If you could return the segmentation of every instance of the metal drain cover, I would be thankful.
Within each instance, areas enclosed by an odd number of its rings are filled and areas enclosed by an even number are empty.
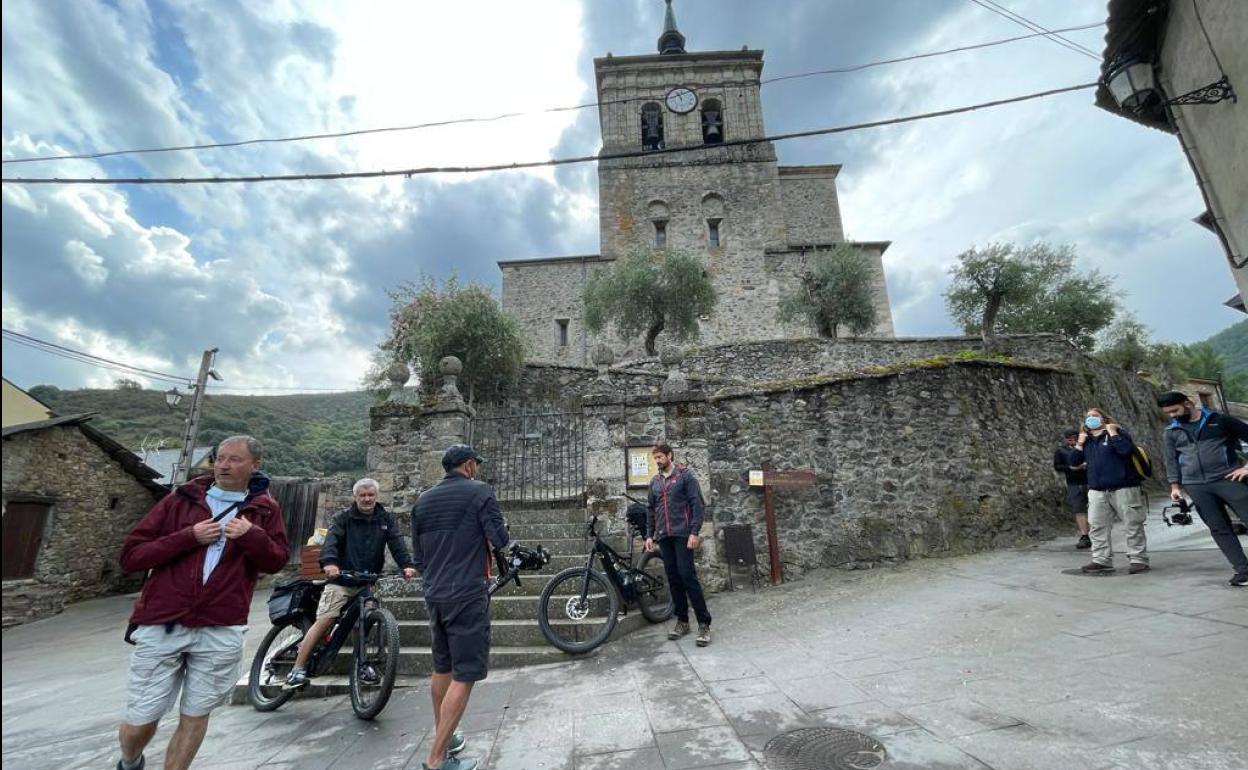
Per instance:
[[[882,766],[886,757],[886,751],[880,742],[868,735],[844,729],[828,727],[818,727],[795,730],[778,736],[769,741],[765,747],[765,754],[772,770],[871,770]]]

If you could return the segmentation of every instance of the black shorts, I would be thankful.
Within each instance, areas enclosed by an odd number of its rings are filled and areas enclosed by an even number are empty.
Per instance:
[[[489,597],[481,597],[458,602],[433,602],[426,600],[431,633],[433,665],[434,672],[441,674],[451,673],[454,680],[461,682],[474,682],[486,679],[491,638],[489,607]]]
[[[1071,508],[1074,513],[1088,513],[1088,486],[1077,484],[1068,484],[1066,494],[1066,503]]]

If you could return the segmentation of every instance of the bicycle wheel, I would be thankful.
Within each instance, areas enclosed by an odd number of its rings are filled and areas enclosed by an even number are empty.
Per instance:
[[[598,647],[608,639],[616,624],[619,607],[619,596],[603,575],[596,571],[582,567],[573,567],[564,570],[554,576],[540,594],[538,612],[539,627],[544,637],[556,648],[569,653],[586,653]]]
[[[673,603],[661,554],[655,550],[643,554],[637,566],[638,573],[636,587],[638,594],[638,606],[643,616],[651,623],[660,623],[669,619],[673,612]]]
[[[358,718],[368,720],[375,718],[385,707],[392,693],[398,666],[400,639],[399,626],[393,614],[387,609],[378,607],[369,611],[363,622],[363,637],[358,646],[361,653],[358,659],[352,661],[349,677],[352,708]]]
[[[286,690],[282,688],[295,662],[299,645],[311,624],[305,617],[295,623],[272,627],[261,642],[254,656],[249,673],[247,695],[248,700],[255,709],[262,712],[275,710],[292,698],[296,690]]]

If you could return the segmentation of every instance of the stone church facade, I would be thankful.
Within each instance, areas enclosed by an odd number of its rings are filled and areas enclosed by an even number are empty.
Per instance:
[[[687,53],[669,6],[658,54],[596,58],[595,69],[603,143],[599,164],[600,254],[500,262],[503,309],[518,319],[527,338],[531,360],[588,365],[592,348],[599,342],[584,326],[581,293],[589,274],[638,249],[671,248],[700,256],[720,298],[714,314],[702,320],[699,345],[813,335],[812,328],[780,325],[775,318],[779,300],[808,268],[814,251],[845,239],[835,184],[840,165],[780,166],[772,143],[766,141],[760,92],[763,51],[751,50]],[[879,323],[872,336],[893,337],[892,319],[881,261],[888,241],[854,242],[871,261]],[[628,358],[641,353],[640,340],[626,346],[612,335],[603,340]]]

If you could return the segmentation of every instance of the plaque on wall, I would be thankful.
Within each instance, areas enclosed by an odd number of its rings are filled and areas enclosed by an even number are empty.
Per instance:
[[[653,458],[653,446],[647,446],[626,447],[626,462],[627,484],[628,488],[647,487],[651,478],[659,472]]]

